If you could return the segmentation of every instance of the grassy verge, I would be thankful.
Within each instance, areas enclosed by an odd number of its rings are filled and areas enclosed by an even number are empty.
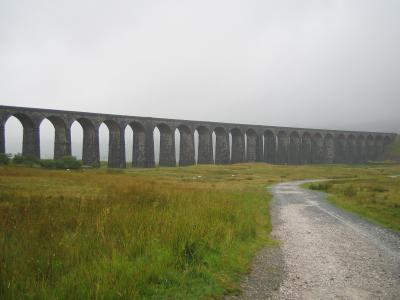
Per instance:
[[[400,231],[400,177],[376,176],[371,177],[347,180],[338,180],[320,183],[307,184],[307,186],[314,190],[320,190],[329,193],[328,199],[337,206],[366,218],[372,221],[397,231]]]
[[[305,166],[293,167],[258,164],[243,164],[230,166],[196,166],[184,168],[161,168],[151,169],[58,171],[10,166],[0,167],[0,299],[34,299],[140,298],[191,299],[218,297],[228,293],[237,293],[241,275],[248,270],[254,253],[263,246],[274,243],[270,238],[269,202],[270,196],[264,186],[281,181],[309,178],[364,178],[370,176],[393,174],[400,171],[398,166],[347,167],[343,166]]]

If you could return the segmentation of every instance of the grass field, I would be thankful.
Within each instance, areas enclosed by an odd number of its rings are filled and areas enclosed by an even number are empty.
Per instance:
[[[265,187],[276,182],[309,178],[345,178],[349,180],[366,180],[400,173],[400,167],[395,165],[355,166],[274,166],[263,164],[241,164],[225,166],[197,166],[181,168],[162,168],[150,169],[58,171],[10,166],[0,168],[0,299],[79,299],[144,298],[191,299],[218,298],[227,293],[237,293],[241,276],[248,271],[253,256],[259,248],[275,244],[270,238],[269,204],[270,196]]]
[[[389,177],[377,175],[364,178],[355,178],[351,179],[330,181],[325,183],[311,184],[308,185],[311,189],[324,191],[330,194],[328,198],[334,204],[344,209],[365,217],[371,221],[375,222],[400,232],[400,177],[396,176]]]

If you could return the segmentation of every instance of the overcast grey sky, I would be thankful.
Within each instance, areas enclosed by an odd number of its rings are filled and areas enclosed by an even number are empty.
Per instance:
[[[164,1],[34,0],[0,0],[0,104],[134,115],[276,125],[344,129],[400,131],[400,0],[240,0]]]

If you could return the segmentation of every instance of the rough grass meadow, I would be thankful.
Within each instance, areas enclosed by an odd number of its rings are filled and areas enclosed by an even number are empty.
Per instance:
[[[347,166],[275,166],[264,164],[239,164],[227,166],[196,166],[180,168],[109,170],[105,169],[69,171],[11,166],[0,167],[0,299],[172,299],[196,299],[219,298],[226,294],[238,293],[241,276],[249,270],[252,258],[259,248],[277,245],[269,236],[271,228],[269,216],[270,196],[266,187],[276,182],[309,178],[332,178],[361,179],[379,175],[383,178],[400,172],[399,165]]]
[[[349,180],[337,180],[324,183],[312,184],[308,185],[311,189],[324,191],[330,194],[328,198],[334,204],[344,209],[362,216],[372,221],[397,231],[400,231],[400,174],[389,176],[372,176],[364,178],[356,178]]]

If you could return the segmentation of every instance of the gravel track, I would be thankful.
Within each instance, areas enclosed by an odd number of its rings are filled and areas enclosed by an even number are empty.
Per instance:
[[[275,185],[270,189],[274,196],[272,208],[273,237],[281,242],[280,247],[265,249],[256,257],[252,272],[242,283],[243,294],[229,299],[370,299],[400,299],[400,234],[371,223],[350,213],[345,212],[328,203],[325,198],[325,194],[300,188],[305,181],[298,181]]]

